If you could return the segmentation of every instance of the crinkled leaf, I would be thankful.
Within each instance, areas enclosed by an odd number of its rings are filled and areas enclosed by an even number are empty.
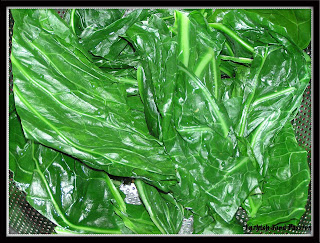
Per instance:
[[[158,86],[149,91],[142,94],[143,100],[149,101],[149,96],[158,107],[164,106],[160,97],[161,88],[166,87],[166,83],[176,86],[175,95],[170,97],[174,102],[174,108],[166,109],[161,115],[170,117],[170,127],[164,134],[164,142],[169,153],[177,162],[176,166],[179,174],[179,185],[172,189],[176,198],[186,207],[190,207],[200,215],[204,215],[208,206],[213,207],[225,220],[230,221],[238,207],[258,182],[258,175],[252,163],[251,158],[245,157],[234,158],[236,152],[231,153],[236,145],[229,135],[230,122],[223,106],[219,101],[220,97],[212,87],[217,88],[223,85],[220,79],[220,74],[214,75],[217,70],[214,60],[222,48],[224,37],[218,33],[211,30],[202,16],[196,12],[189,15],[176,11],[178,53],[178,66],[176,83],[166,77],[165,72],[161,74],[159,83],[159,70],[163,70],[170,74],[171,69],[158,69],[159,64],[166,65],[160,58],[149,58],[156,54],[162,58],[166,55],[161,53],[161,49],[155,50],[156,43],[164,43],[157,31],[162,28],[155,29],[148,26],[135,26],[130,29],[128,34],[140,48],[150,54],[145,57],[146,62],[143,66],[144,74],[143,85]],[[210,66],[212,67],[213,75],[217,80],[207,80],[203,74]],[[221,41],[215,43],[209,40],[214,37]],[[153,120],[161,124],[160,115]],[[232,193],[239,193],[239,197],[231,197]],[[197,33],[196,38],[191,38],[192,33]],[[212,184],[210,178],[214,178],[216,183]],[[155,34],[152,39],[148,31]],[[234,180],[242,183],[229,183]],[[172,101],[168,104],[172,107]],[[145,106],[151,106],[145,102]],[[149,75],[145,74],[148,69]],[[199,202],[200,198],[204,199]]]
[[[139,195],[149,214],[152,220],[161,232],[163,234],[177,234],[181,227],[184,214],[184,210],[182,206],[177,202],[171,194],[166,194],[159,192],[156,188],[141,181],[137,179],[136,183]]]
[[[230,222],[226,222],[220,217],[216,215],[215,214],[215,219],[214,223],[208,225],[208,227],[206,227],[202,233],[203,234],[213,234],[228,235],[243,234],[243,229],[241,225],[237,219],[235,218]]]
[[[254,12],[270,21],[270,25],[272,23],[284,27],[287,36],[293,40],[296,44],[296,45],[302,49],[305,49],[309,45],[311,38],[311,9],[253,9],[245,10],[249,12]]]
[[[174,83],[176,69],[175,64],[175,55],[176,50],[174,41],[170,40],[171,35],[166,25],[163,20],[155,16],[154,16],[149,19],[148,25],[138,23],[129,28],[126,33],[138,52],[142,59],[139,66],[137,76],[140,95],[145,107],[144,112],[145,112],[147,124],[151,134],[160,139],[162,138],[162,133],[161,116],[165,117],[171,101]],[[165,81],[169,79],[173,81],[171,85]]]
[[[259,202],[257,199],[253,200],[249,197],[248,201],[251,217],[248,223],[249,225],[266,224],[271,226],[279,223],[288,222],[292,223],[296,225],[305,211],[305,207],[308,195],[308,186],[310,182],[310,171],[307,159],[307,151],[300,147],[297,142],[293,128],[291,123],[287,123],[282,130],[281,130],[267,150],[267,158],[269,158],[268,169],[261,191]]]
[[[121,79],[102,72],[85,57],[76,43],[72,45],[60,38],[56,31],[60,32],[62,27],[66,29],[64,34],[74,38],[72,32],[54,12],[49,10],[28,10],[20,17],[21,12],[17,10],[12,12],[16,19],[14,30],[11,61],[14,79],[14,92],[17,111],[22,121],[22,125],[27,138],[35,140],[47,146],[60,150],[77,158],[95,168],[104,170],[113,175],[143,178],[160,185],[162,181],[175,180],[175,173],[173,165],[163,148],[155,138],[145,132],[145,123],[134,119],[130,109],[126,102],[126,92]],[[43,18],[48,26],[61,26],[61,28],[43,29]],[[33,38],[34,33],[38,34]]]
[[[265,173],[267,165],[264,164],[262,155],[264,150],[268,147],[270,141],[275,135],[284,125],[288,121],[292,119],[292,115],[301,102],[303,93],[310,79],[310,69],[302,53],[296,53],[292,55],[284,48],[273,46],[255,48],[257,52],[254,58],[244,88],[244,93],[242,97],[242,105],[239,122],[236,128],[239,137],[247,137],[253,150],[261,169],[261,173]]]
[[[86,166],[80,162],[66,155],[25,138],[22,129],[19,118],[14,111],[9,118],[9,136],[10,140],[9,149],[9,169],[13,172],[16,185],[28,195],[27,200],[33,207],[59,226],[55,229],[60,233],[132,233],[131,232],[142,234],[156,234],[160,232],[151,219],[146,208],[142,205],[132,205],[124,203],[124,198],[106,173],[96,171]],[[123,223],[129,230],[125,229]],[[116,215],[121,217],[122,221]]]
[[[301,49],[301,45],[308,42],[309,34],[307,10],[298,12],[287,10],[281,12],[284,21],[277,17],[280,11],[269,10],[204,10],[139,10],[122,10],[73,10],[73,24],[71,28],[50,11],[29,10],[13,11],[17,23],[12,59],[15,82],[14,87],[17,110],[22,119],[23,130],[28,137],[81,159],[87,164],[119,176],[128,176],[144,179],[137,182],[144,205],[127,205],[114,187],[109,187],[114,197],[111,201],[117,214],[129,230],[135,233],[176,233],[180,227],[183,211],[186,218],[192,216],[194,220],[194,233],[217,234],[241,233],[241,229],[234,216],[240,205],[247,211],[251,222],[263,224],[265,220],[273,224],[296,224],[303,211],[307,196],[307,186],[310,179],[304,158],[305,154],[298,149],[293,133],[287,125],[297,113],[305,89],[310,79],[310,59]],[[13,146],[11,168],[20,172],[15,174],[22,180],[29,181],[31,176],[24,177],[22,169],[29,170],[17,152],[24,152],[23,146]],[[297,32],[304,27],[305,38],[301,38]],[[292,158],[300,162],[296,168]],[[294,20],[293,15],[302,17]],[[301,182],[303,190],[296,182]],[[101,23],[95,16],[100,16]]]
[[[70,25],[73,30],[78,36],[87,28],[102,28],[106,27],[119,19],[124,15],[125,11],[124,9],[72,9],[68,10],[64,18],[66,22]]]
[[[120,37],[124,36],[127,29],[131,26],[136,22],[145,18],[148,10],[138,9],[133,11],[124,17],[120,18],[113,22],[109,22],[109,24],[104,24],[99,26],[96,24],[92,24],[88,26],[83,30],[79,36],[80,42],[84,48],[94,55],[102,57],[106,59],[113,60],[117,57],[128,44],[126,40]],[[78,9],[78,14],[81,16],[87,12],[80,11]],[[105,12],[109,12],[107,9]]]
[[[123,226],[122,221],[115,214],[111,201],[114,198],[109,187],[111,182],[107,174],[101,171],[95,171],[73,158],[30,140],[24,138],[23,131],[20,122],[16,113],[12,113],[9,118],[10,124],[9,136],[10,140],[9,155],[9,168],[13,172],[15,181],[21,189],[27,193],[26,199],[35,209],[44,215],[50,220],[59,226],[64,228],[71,232],[84,233],[121,233]]]

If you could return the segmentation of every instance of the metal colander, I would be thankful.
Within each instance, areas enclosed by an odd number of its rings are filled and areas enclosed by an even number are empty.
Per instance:
[[[9,235],[19,234],[51,234],[55,233],[54,229],[56,225],[38,212],[27,202],[25,193],[17,188],[13,179],[13,174],[9,171],[9,180],[8,190],[9,194],[8,207]],[[304,148],[308,151],[308,160],[310,168],[312,169],[311,163],[312,135],[312,120],[311,113],[312,107],[311,96],[311,85],[310,83],[304,93],[302,103],[298,113],[292,122],[296,135],[297,140],[300,146]],[[311,185],[309,185],[308,196],[306,207],[306,211],[300,220],[298,226],[294,229],[267,231],[250,231],[246,226],[248,219],[248,217],[244,209],[240,207],[236,214],[236,218],[242,225],[245,234],[311,234]],[[9,15],[9,55],[11,52],[11,39],[13,31],[13,19],[10,12]],[[9,58],[9,93],[12,93],[12,79],[11,62]],[[67,10],[63,9],[56,9],[57,13],[63,18]],[[306,51],[311,56],[311,47],[309,46]]]

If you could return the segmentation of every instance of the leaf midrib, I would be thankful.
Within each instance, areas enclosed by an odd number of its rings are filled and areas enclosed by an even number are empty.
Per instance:
[[[90,227],[83,226],[79,226],[72,223],[66,218],[53,196],[49,185],[48,184],[44,175],[40,168],[38,161],[35,157],[34,148],[34,144],[33,142],[31,146],[32,148],[32,158],[34,162],[36,167],[35,171],[37,172],[45,186],[47,192],[55,209],[60,216],[64,223],[74,228],[75,229],[87,231],[91,232],[112,234],[113,233],[121,233],[121,231],[117,229],[102,229]]]
[[[72,141],[65,137],[65,135],[60,132],[56,127],[49,122],[31,106],[24,98],[20,92],[14,84],[13,87],[14,93],[18,96],[22,103],[24,103],[31,112],[46,124],[53,130],[63,139],[64,139],[66,143],[78,149],[86,152],[90,154],[95,154],[100,156],[112,162],[112,163],[124,165],[128,167],[134,168],[137,169],[141,169],[145,170],[145,168],[141,168],[133,165],[129,163],[124,164],[119,161],[114,160],[108,157],[104,154],[102,154],[93,150],[88,149],[80,146],[72,142]],[[159,172],[148,170],[149,172],[159,174]]]

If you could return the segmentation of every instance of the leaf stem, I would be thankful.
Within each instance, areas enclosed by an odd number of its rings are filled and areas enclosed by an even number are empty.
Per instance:
[[[143,184],[140,179],[135,180],[135,182],[139,195],[142,201],[148,212],[150,217],[153,222],[161,232],[163,234],[168,234],[158,221],[157,217],[153,214],[152,207],[150,204],[146,194],[144,190],[144,188]]]
[[[223,32],[232,38],[236,41],[246,49],[252,53],[254,53],[254,48],[252,46],[242,39],[233,31],[224,25],[220,23],[209,23],[209,26],[215,29],[219,30]]]
[[[75,10],[77,9],[72,9],[72,10],[70,14],[70,25],[74,33],[75,34],[76,34],[74,24],[74,20]]]
[[[232,71],[230,71],[224,67],[222,66],[219,67],[220,71],[221,71],[230,77],[230,78],[234,76],[233,75]]]
[[[53,195],[50,187],[47,181],[43,172],[41,171],[38,160],[35,157],[34,143],[32,143],[32,158],[34,162],[36,167],[35,171],[39,176],[43,183],[49,196],[53,206],[56,212],[60,217],[65,224],[77,230],[84,231],[86,231],[103,234],[118,234],[122,232],[119,229],[97,228],[86,226],[77,225],[72,223],[67,219],[65,215],[61,210]]]
[[[268,47],[266,47],[266,51],[265,51],[264,55],[261,60],[260,67],[257,68],[257,72],[254,77],[253,82],[253,88],[246,101],[244,105],[244,106],[239,124],[238,129],[239,127],[239,137],[243,137],[244,136],[244,132],[247,120],[247,117],[251,103],[255,94],[257,85],[258,83],[259,76],[264,65],[266,59],[268,55]]]
[[[289,95],[287,94],[291,93],[297,89],[294,87],[289,87],[289,88],[279,91],[276,92],[276,90],[274,93],[266,95],[255,100],[256,101],[252,103],[252,107],[256,106],[261,103],[278,97],[284,94]]]
[[[197,64],[194,73],[196,76],[200,78],[201,74],[206,67],[214,57],[214,52],[212,48],[209,48],[207,53],[203,55],[203,56],[199,58],[199,62]]]
[[[251,64],[253,60],[254,59],[241,57],[228,56],[224,55],[220,55],[221,60],[230,61],[231,61],[244,64]]]
[[[145,101],[144,99],[144,95],[143,93],[144,89],[143,86],[144,88],[143,81],[144,71],[140,65],[137,69],[137,73],[138,87],[139,92],[142,103],[146,102]]]
[[[229,55],[234,56],[234,53],[231,47],[231,46],[227,40],[226,39],[225,43],[224,43],[226,48],[229,53]]]
[[[178,30],[178,34],[179,52],[180,54],[179,58],[183,64],[184,64],[187,68],[189,63],[190,49],[190,22],[187,16],[179,11],[175,11],[176,20],[177,20]]]
[[[105,173],[105,180],[111,192],[114,197],[114,198],[118,205],[120,210],[124,212],[126,211],[126,205],[119,192],[115,186],[107,173]]]
[[[195,75],[191,73],[184,67],[180,65],[178,65],[178,69],[182,71],[188,76],[189,76],[192,81],[198,86],[203,93],[207,100],[211,109],[210,110],[212,109],[213,115],[215,118],[215,119],[219,120],[223,134],[224,137],[227,137],[229,132],[229,130],[228,126],[226,122],[223,118],[222,113],[221,115],[220,109],[216,103],[215,99],[211,94],[207,88],[207,87],[203,85],[201,81]]]
[[[219,99],[219,85],[221,82],[221,77],[220,70],[218,66],[217,61],[215,57],[215,53],[213,50],[212,67],[213,65],[214,75],[214,79],[215,87],[214,92],[215,92],[214,94],[216,99]]]
[[[160,18],[163,20],[165,20],[174,18],[174,16],[172,14],[171,16],[163,17]]]

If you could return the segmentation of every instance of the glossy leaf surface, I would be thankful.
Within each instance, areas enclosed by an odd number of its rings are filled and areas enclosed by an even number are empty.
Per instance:
[[[15,34],[13,38],[12,54],[11,58],[13,67],[15,100],[18,114],[22,119],[22,125],[27,137],[80,159],[92,167],[104,170],[114,175],[140,177],[152,181],[175,180],[175,174],[172,162],[165,153],[164,149],[156,139],[148,134],[144,123],[134,119],[130,109],[126,102],[126,93],[121,80],[100,71],[83,55],[78,44],[71,45],[54,32],[65,28],[65,33],[76,39],[67,25],[52,11],[46,10],[27,11],[23,17],[25,23],[19,22],[18,13],[13,16],[18,20],[14,27]],[[60,26],[49,31],[41,27],[44,25],[42,15],[50,28],[54,24]],[[38,30],[36,39],[30,34]]]
[[[296,44],[299,48],[304,49],[309,45],[311,38],[311,9],[259,9],[257,10],[249,9],[248,12],[254,12],[263,17],[267,19],[273,24],[281,26],[285,28],[287,36],[291,38]]]
[[[15,170],[15,176],[24,190],[28,190],[38,179],[24,171],[36,170],[34,163],[27,163],[31,144],[41,143],[57,153],[63,152],[63,156],[71,155],[76,163],[68,167],[72,176],[77,177],[89,166],[100,170],[99,175],[105,176],[109,192],[115,225],[119,231],[141,234],[175,234],[181,231],[185,219],[192,218],[193,234],[243,234],[242,228],[235,216],[240,206],[247,211],[250,225],[259,224],[297,224],[306,204],[310,173],[306,159],[306,152],[297,145],[290,121],[297,115],[303,95],[311,76],[311,59],[302,49],[310,40],[308,11],[286,10],[259,10],[161,9],[135,9],[127,10],[105,9],[74,9],[69,11],[65,20],[61,20],[52,10],[12,10],[15,21],[11,61],[13,69],[15,102],[26,138],[17,134],[11,148],[10,169]],[[131,205],[124,203],[124,196],[115,186],[119,181],[108,178],[108,172],[112,178],[125,177],[136,184],[143,205]],[[69,226],[63,225],[59,230],[68,230]],[[91,182],[99,184],[96,175]],[[65,162],[56,161],[65,169]],[[56,184],[64,185],[63,178]]]
[[[18,115],[13,109],[9,118],[9,124],[10,128],[9,133],[10,142],[9,153],[9,168],[14,174],[14,179],[19,188],[27,193],[27,200],[33,207],[58,225],[56,231],[60,233],[122,234],[120,233],[157,234],[161,232],[159,230],[151,220],[147,210],[143,205],[132,205],[124,203],[124,198],[116,187],[113,180],[104,172],[94,170],[86,166],[82,163],[66,155],[25,138],[23,132]],[[9,103],[14,106],[13,100]]]
[[[139,192],[140,197],[148,212],[151,218],[154,223],[163,234],[177,234],[180,230],[183,218],[184,211],[182,205],[176,202],[174,198],[171,194],[167,194],[161,193],[154,187],[147,184],[139,180],[136,181],[137,188]]]
[[[89,168],[78,161],[64,154],[24,138],[23,131],[17,115],[14,111],[9,117],[10,121],[10,145],[9,168],[14,174],[14,178],[20,188],[24,190],[27,194],[27,201],[37,210],[56,224],[72,232],[85,233],[92,233],[121,234],[122,221],[115,214],[111,200],[113,196],[108,184],[111,182],[107,174],[101,171],[96,171]]]
[[[138,63],[139,58],[135,53],[132,47],[127,40],[123,38],[127,29],[137,21],[146,18],[147,10],[134,10],[130,12],[126,10],[112,9],[71,9],[65,18],[74,32],[78,37],[80,43],[84,49],[93,55],[93,61],[97,66],[107,68],[128,68],[135,67]]]
[[[235,129],[238,136],[247,138],[258,162],[261,168],[260,173],[265,173],[263,167],[267,166],[263,161],[263,152],[276,133],[278,133],[287,121],[293,119],[292,115],[301,102],[302,95],[310,79],[310,68],[309,63],[301,49],[296,46],[288,39],[285,31],[282,26],[273,25],[255,12],[248,12],[244,10],[220,10],[215,13],[214,20],[223,24],[212,26],[217,28],[229,36],[236,35],[238,39],[235,42],[239,43],[244,42],[253,44],[248,44],[253,52],[253,60],[250,67],[244,77],[240,78],[247,83],[241,84],[241,91],[240,96],[242,100],[241,109],[238,120],[238,124]],[[270,29],[269,32],[264,31],[265,28]],[[243,48],[246,46],[242,44]]]
[[[305,207],[308,193],[308,186],[310,182],[310,171],[307,160],[307,151],[300,147],[297,143],[291,123],[288,123],[281,131],[267,151],[269,159],[268,170],[263,184],[262,185],[262,194],[259,198],[259,202],[255,201],[249,200],[250,209],[252,218],[248,221],[250,225],[263,224],[274,225],[283,222],[288,222],[297,224],[305,211]]]
[[[197,13],[192,13],[188,18],[184,13],[176,12],[177,29],[178,33],[177,37],[178,59],[177,79],[175,84],[168,78],[173,70],[168,68],[161,69],[154,65],[154,61],[161,64],[158,58],[150,58],[150,54],[144,57],[147,63],[143,66],[144,70],[149,70],[150,74],[144,76],[143,85],[156,85],[160,88],[143,93],[144,100],[155,100],[159,107],[163,106],[162,100],[158,98],[161,94],[162,87],[168,87],[169,83],[176,88],[175,96],[170,98],[167,104],[171,105],[171,98],[175,103],[169,117],[174,116],[175,121],[169,124],[173,137],[168,140],[168,134],[164,135],[164,141],[170,155],[174,156],[177,163],[180,182],[178,187],[173,189],[178,200],[186,207],[190,207],[200,214],[204,214],[208,206],[215,208],[227,221],[231,220],[235,212],[248,193],[257,185],[259,176],[252,165],[250,158],[240,156],[234,157],[236,152],[231,152],[236,145],[229,135],[229,118],[225,116],[224,107],[219,101],[220,97],[216,91],[209,87],[213,87],[219,90],[218,86],[223,85],[220,79],[220,74],[212,75],[218,80],[212,80],[211,74],[207,80],[203,74],[208,67],[212,67],[211,73],[218,72],[214,59],[221,49],[224,39],[222,35],[216,32],[212,32],[202,16]],[[143,50],[150,50],[152,56],[155,45],[154,39],[160,44],[163,36],[158,34],[158,38],[151,38],[148,32],[157,33],[156,31],[147,31],[147,27],[142,26],[131,30],[136,44]],[[199,40],[191,38],[191,33],[198,31]],[[164,122],[159,115],[152,118],[160,124]],[[212,37],[220,38],[220,43],[209,42]],[[166,70],[167,74],[163,73],[159,81],[159,70]],[[196,190],[200,196],[196,197],[194,193],[190,195],[190,190]],[[168,108],[160,114],[164,117],[168,114]],[[150,99],[144,96],[151,94],[157,98]],[[178,148],[171,145],[173,142],[179,146],[179,151],[173,151]],[[240,197],[230,196],[234,193],[241,193]],[[243,182],[241,184],[230,183],[234,180]],[[151,107],[148,103],[144,102],[145,107]],[[159,49],[159,57],[164,57]],[[213,183],[209,178],[215,178],[215,183]],[[201,198],[211,198],[200,202]]]

